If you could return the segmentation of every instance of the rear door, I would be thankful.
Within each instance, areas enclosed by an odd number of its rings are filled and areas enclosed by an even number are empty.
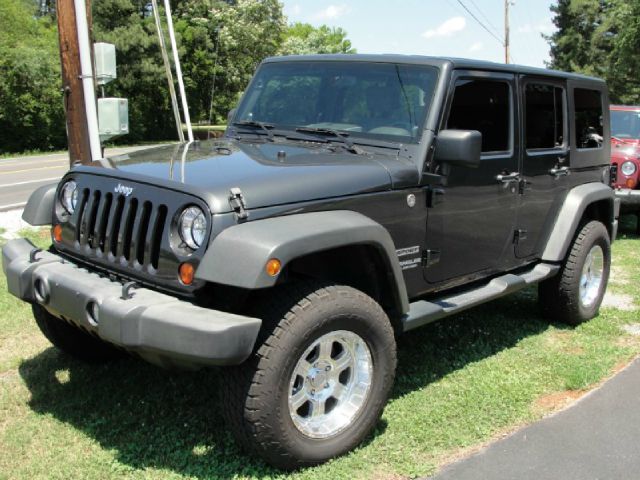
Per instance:
[[[514,240],[516,258],[523,259],[537,256],[541,252],[547,232],[552,228],[556,213],[567,189],[570,160],[569,137],[567,115],[567,89],[564,81],[530,76],[520,76],[520,94],[523,116],[522,128],[523,158],[521,169],[520,194],[520,201],[517,225]]]

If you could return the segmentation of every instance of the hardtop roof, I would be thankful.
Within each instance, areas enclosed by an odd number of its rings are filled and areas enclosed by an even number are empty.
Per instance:
[[[417,64],[434,66],[440,68],[449,65],[455,69],[483,70],[488,71],[515,73],[594,82],[602,85],[606,83],[602,79],[579,74],[513,64],[504,64],[478,60],[450,57],[438,57],[414,55],[388,54],[320,54],[316,55],[301,55],[270,57],[264,60],[264,63],[306,61],[356,61],[360,62]]]

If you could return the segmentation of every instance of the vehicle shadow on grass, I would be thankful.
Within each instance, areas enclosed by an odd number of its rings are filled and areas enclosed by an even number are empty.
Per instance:
[[[256,459],[243,454],[235,445],[223,424],[218,397],[221,379],[218,370],[204,370],[196,372],[172,372],[163,370],[134,359],[128,359],[101,366],[86,365],[51,348],[32,358],[22,362],[19,371],[32,395],[29,405],[36,412],[49,414],[94,438],[105,449],[114,450],[118,461],[135,469],[158,468],[172,470],[180,474],[201,478],[228,478],[240,475],[260,477],[276,475],[280,473]],[[493,355],[514,345],[523,338],[540,333],[550,327],[540,316],[536,307],[537,294],[535,289],[528,289],[519,293],[479,307],[452,318],[428,325],[398,339],[399,362],[396,383],[392,396],[398,397],[427,385],[468,364]],[[386,425],[382,420],[368,441],[384,433]]]
[[[640,214],[626,214],[620,216],[619,221],[619,225],[618,238],[624,237],[632,239],[635,238],[640,238]]]

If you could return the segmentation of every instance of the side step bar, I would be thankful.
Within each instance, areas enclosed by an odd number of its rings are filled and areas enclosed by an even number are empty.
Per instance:
[[[507,274],[493,279],[486,285],[461,293],[431,301],[422,300],[411,303],[409,313],[403,317],[403,331],[408,331],[421,326],[486,302],[512,293],[533,284],[537,283],[554,275],[559,271],[560,266],[546,263],[540,263],[531,270],[518,275],[512,274]]]

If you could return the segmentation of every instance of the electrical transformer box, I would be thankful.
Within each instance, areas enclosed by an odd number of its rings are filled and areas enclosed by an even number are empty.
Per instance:
[[[128,100],[124,98],[98,98],[98,112],[99,132],[101,141],[107,140],[119,136],[125,135],[129,133],[128,109]]]
[[[116,63],[116,52],[115,45],[107,43],[94,43],[94,52],[96,75],[97,84],[103,85],[117,78]]]

